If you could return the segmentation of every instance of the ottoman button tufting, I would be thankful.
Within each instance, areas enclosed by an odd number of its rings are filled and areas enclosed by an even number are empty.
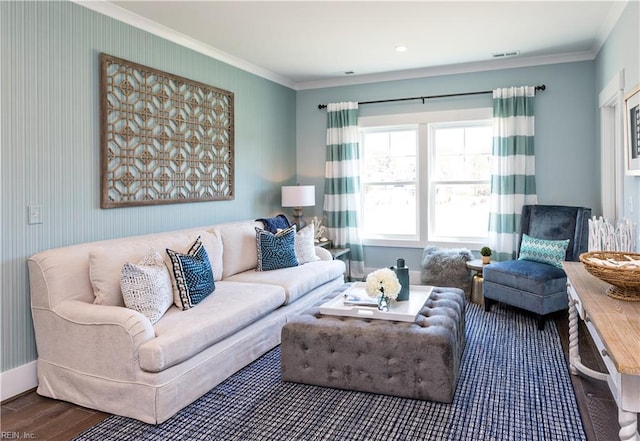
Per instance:
[[[299,321],[293,320],[285,325],[288,332],[282,334],[282,381],[293,381],[327,387],[336,387],[365,392],[370,392],[450,403],[454,393],[464,346],[465,324],[465,295],[461,290],[448,288],[434,288],[432,296],[413,323],[348,317],[318,316],[317,320],[310,322],[305,318]],[[414,387],[405,384],[405,378],[413,381]],[[381,334],[386,337],[381,341]]]

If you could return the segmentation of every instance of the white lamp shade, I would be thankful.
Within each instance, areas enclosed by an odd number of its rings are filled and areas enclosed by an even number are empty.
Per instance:
[[[298,185],[294,186],[282,186],[282,207],[294,207],[315,206],[315,185],[309,185],[303,186]]]

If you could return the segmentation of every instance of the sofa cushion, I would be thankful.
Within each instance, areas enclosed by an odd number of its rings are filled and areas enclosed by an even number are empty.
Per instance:
[[[258,257],[257,268],[258,271],[269,271],[277,269],[298,266],[298,262],[295,251],[295,242],[296,228],[293,226],[280,231],[275,234],[265,230],[256,227],[257,259]]]
[[[285,300],[285,295],[281,286],[250,284],[222,281],[216,284],[216,293],[202,300],[197,307],[184,311],[172,306],[154,326],[156,338],[142,344],[139,349],[139,362],[142,369],[148,372],[159,372],[186,360],[250,324],[281,306]]]
[[[190,309],[212,293],[215,289],[214,280],[210,262],[208,256],[199,236],[191,246],[186,254],[180,253],[167,248],[166,251],[171,261],[170,272],[174,297],[174,302],[177,307],[183,310]]]
[[[491,282],[511,287],[515,289],[540,295],[545,295],[557,293],[566,290],[566,275],[563,270],[552,265],[526,260],[510,260],[491,264],[484,266],[483,271],[484,282]]]
[[[291,303],[316,288],[344,274],[346,267],[344,262],[339,260],[310,262],[302,266],[293,267],[264,272],[250,271],[246,271],[232,276],[225,280],[240,282],[266,284],[279,286],[283,288],[286,295],[286,304]]]
[[[117,240],[112,244],[95,246],[89,253],[89,274],[95,297],[94,304],[117,306],[125,306],[120,285],[120,277],[122,266],[127,262],[138,262],[151,247],[161,251],[169,248],[185,253],[196,237],[200,236],[209,257],[214,273],[214,279],[219,280],[222,276],[222,244],[218,230],[214,228],[209,231],[181,232],[167,233],[147,237],[127,238]],[[165,265],[170,268],[170,259],[164,254]]]
[[[257,268],[257,255],[255,227],[262,227],[262,222],[244,222],[218,225],[224,249],[223,258],[223,270],[222,279],[225,279],[234,274]]]
[[[123,265],[120,283],[124,301],[126,307],[137,311],[143,314],[153,323],[157,322],[173,303],[173,295],[170,275],[159,252],[152,247],[137,265],[128,262]]]

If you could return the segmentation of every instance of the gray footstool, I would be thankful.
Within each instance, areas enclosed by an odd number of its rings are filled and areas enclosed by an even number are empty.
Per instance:
[[[462,289],[466,294],[469,299],[471,295],[472,277],[470,269],[466,266],[467,262],[475,259],[470,250],[463,248],[458,248],[452,249],[429,246],[424,248],[422,256],[421,267],[421,282],[425,285],[454,287]]]
[[[322,315],[316,307],[292,319],[282,329],[281,358],[282,380],[336,388],[450,403],[453,398],[464,345],[465,321],[465,296],[462,290],[455,288],[435,288],[414,323]]]

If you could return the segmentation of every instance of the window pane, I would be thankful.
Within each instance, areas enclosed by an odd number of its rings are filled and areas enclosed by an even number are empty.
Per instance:
[[[372,158],[365,161],[364,181],[368,182],[398,182],[415,181],[416,177],[416,163],[415,156],[410,157],[382,157]]]
[[[366,235],[416,235],[416,185],[364,185],[363,190],[364,197],[363,218],[363,228]]]
[[[466,129],[466,140],[465,144],[467,153],[486,154],[490,154],[492,150],[493,138],[493,128],[489,125],[482,126],[470,127]]]
[[[398,130],[390,132],[390,144],[391,148],[389,154],[392,156],[410,156],[414,157],[416,154],[416,130]]]
[[[485,180],[490,172],[490,164],[492,141],[492,126],[485,125],[444,127],[436,125],[432,127],[433,133],[433,151],[432,180]]]
[[[434,141],[437,148],[437,153],[441,155],[460,155],[464,153],[464,128],[452,127],[449,128],[443,127],[434,129]]]
[[[488,228],[490,184],[465,185],[435,184],[435,206],[433,232],[437,237],[486,237]]]
[[[387,131],[365,132],[363,138],[364,163],[363,172],[363,178],[365,182],[379,182],[416,181],[416,146],[417,138],[415,130],[391,130]]]

